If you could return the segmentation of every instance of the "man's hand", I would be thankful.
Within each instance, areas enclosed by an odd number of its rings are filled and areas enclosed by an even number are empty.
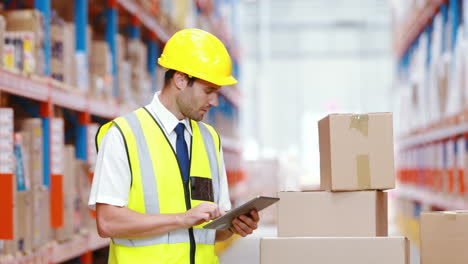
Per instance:
[[[244,237],[253,233],[253,231],[257,229],[259,220],[259,216],[257,211],[256,210],[252,210],[251,212],[250,210],[250,217],[245,215],[242,215],[232,221],[233,226],[230,229],[232,232],[241,236]]]
[[[204,202],[182,214],[180,218],[181,223],[184,228],[189,228],[217,218],[222,215],[220,210],[217,204],[207,203],[209,202]]]

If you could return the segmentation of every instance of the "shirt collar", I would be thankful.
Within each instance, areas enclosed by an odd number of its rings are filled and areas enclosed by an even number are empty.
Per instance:
[[[190,122],[188,118],[182,120],[178,120],[176,116],[172,113],[163,105],[159,99],[160,91],[154,94],[152,102],[148,106],[151,110],[150,112],[158,118],[163,128],[169,136],[173,132],[178,123],[184,123],[185,126],[190,135],[192,136],[192,130]]]

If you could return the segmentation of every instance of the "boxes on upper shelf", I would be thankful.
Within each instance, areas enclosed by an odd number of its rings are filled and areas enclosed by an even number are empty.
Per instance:
[[[407,239],[402,237],[344,237],[314,238],[310,237],[296,238],[262,238],[260,244],[260,264],[284,264],[289,263],[302,264],[315,263],[338,264],[348,263],[349,264],[409,264],[409,244]],[[449,263],[447,262],[438,262],[441,263]]]
[[[312,191],[314,192],[281,192],[277,194],[280,199],[278,207],[278,237],[328,237],[332,236],[339,237],[347,236],[352,237],[360,237],[387,236],[388,231],[387,210],[387,193],[378,191],[340,192],[332,193],[334,192]]]
[[[319,121],[320,169],[321,167],[321,189],[326,190],[338,191],[355,190],[380,190],[391,189],[395,187],[394,164],[393,130],[392,113],[374,113],[361,115],[345,114],[332,114]]]
[[[449,212],[427,212],[421,214],[420,226],[421,256],[421,264],[435,264],[446,263],[457,264],[468,263],[468,252],[466,249],[466,245],[468,245],[468,230],[466,227],[468,224],[468,211],[453,211]]]
[[[52,77],[69,85],[76,87],[77,84],[75,83],[76,79],[75,74],[76,66],[73,65],[76,63],[75,56],[75,29],[73,23],[68,23],[61,21],[56,22],[58,23],[53,23],[50,28],[51,34],[51,69]]]
[[[112,64],[110,50],[107,42],[99,40],[94,40],[91,47],[90,68],[90,78],[91,84],[90,86],[92,94],[96,97],[101,98],[110,98],[112,95],[112,81],[113,83],[112,74]]]
[[[35,73],[42,75],[45,69],[44,60],[44,54],[43,50],[45,38],[44,21],[42,14],[38,10],[30,9],[25,9],[23,10],[17,10],[3,11],[1,14],[5,17],[6,23],[6,30],[20,33],[31,32],[32,34],[22,39],[24,51],[32,53],[28,60],[30,61],[26,63],[26,68],[23,69],[27,72]],[[24,57],[28,59],[28,56]]]

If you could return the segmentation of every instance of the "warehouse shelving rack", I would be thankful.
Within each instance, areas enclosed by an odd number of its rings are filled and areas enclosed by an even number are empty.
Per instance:
[[[446,170],[444,177],[451,177],[452,181],[456,181],[457,177],[468,177],[465,170],[458,171],[453,164],[448,163],[447,144],[455,144],[458,139],[463,138],[468,142],[468,112],[466,104],[463,109],[458,113],[446,116],[441,119],[402,136],[397,141],[397,155],[410,151],[417,151],[433,144],[440,144],[443,149],[443,165],[434,165],[420,164],[410,168],[397,168],[398,187],[393,193],[399,198],[413,202],[413,209],[412,216],[398,216],[399,229],[413,241],[419,242],[419,216],[422,210],[453,210],[468,209],[468,200],[464,190],[467,186],[455,189],[449,193],[441,192],[436,188],[430,188],[427,184],[427,179],[435,176],[440,177],[442,168]],[[419,38],[424,34],[431,36],[433,18],[438,14],[442,13],[443,25],[443,32],[442,47],[443,51],[450,49],[454,50],[459,29],[459,25],[462,21],[462,5],[468,5],[468,1],[460,0],[427,0],[417,9],[407,15],[407,19],[394,30],[394,39],[393,48],[400,69],[407,70],[410,63],[410,57]],[[456,156],[457,151],[468,152],[468,144],[465,143],[464,149],[458,149],[454,146]],[[451,37],[451,47],[447,47],[445,39],[449,33]],[[426,64],[431,60],[429,52]],[[451,27],[446,27],[449,22]],[[467,25],[468,20],[463,22]]]
[[[43,122],[44,156],[44,185],[50,188],[52,198],[62,195],[60,184],[62,175],[51,175],[49,154],[50,126],[50,120],[54,115],[54,107],[59,107],[76,113],[77,118],[72,123],[76,124],[76,157],[84,161],[88,159],[87,141],[89,140],[87,133],[87,127],[92,120],[105,121],[132,111],[137,106],[124,104],[115,99],[105,101],[94,98],[85,92],[81,92],[50,78],[23,74],[0,67],[0,96],[4,94],[17,96],[37,102],[39,106],[36,116],[41,117]],[[135,0],[104,0],[108,6],[105,15],[108,22],[106,26],[106,38],[114,59],[116,51],[115,35],[117,31],[117,10],[124,10],[132,16],[132,24],[139,32],[139,26],[144,26],[150,33],[148,44],[148,59],[153,62],[148,63],[148,72],[152,75],[152,79],[156,82],[156,61],[162,46],[169,38],[173,31],[165,28],[148,12],[144,9]],[[58,263],[80,257],[83,264],[92,263],[92,251],[105,247],[109,244],[109,240],[100,238],[95,231],[84,234],[76,234],[73,239],[62,243],[52,242],[31,253],[4,258],[0,258],[0,263],[5,264],[36,263]],[[88,19],[88,0],[74,0],[76,39],[76,53],[86,54],[86,27]],[[240,111],[240,96],[239,89],[235,86],[226,87],[220,92],[231,111]],[[49,39],[49,28],[51,0],[35,0],[34,7],[43,13],[46,23],[46,39]],[[239,140],[221,135],[225,152],[232,152],[240,156]],[[51,227],[59,227],[63,221],[60,210],[51,213]],[[45,57],[46,69],[50,64],[50,43],[46,43]],[[0,194],[0,201],[11,201],[13,197],[5,197]],[[117,75],[115,58],[112,65],[114,77]],[[115,88],[113,96],[119,95]],[[157,88],[153,82],[153,92]],[[56,203],[50,208],[58,208]],[[51,203],[55,203],[56,199],[51,199]],[[45,73],[51,73],[47,69]]]

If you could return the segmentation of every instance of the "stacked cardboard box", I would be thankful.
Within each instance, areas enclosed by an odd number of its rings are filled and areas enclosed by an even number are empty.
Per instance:
[[[6,31],[16,32],[22,35],[22,37],[16,38],[21,40],[24,50],[30,53],[30,56],[25,56],[25,66],[22,70],[29,73],[35,73],[42,75],[45,69],[44,60],[44,54],[43,50],[45,38],[44,27],[44,20],[42,14],[36,10],[15,10],[2,12],[2,14],[5,18],[6,22]]]
[[[75,8],[74,10],[74,5],[69,2],[60,0],[52,0],[51,2],[51,6],[54,10],[56,12],[64,19],[69,22],[73,22],[74,18]]]
[[[98,40],[94,40],[91,45],[90,70],[91,92],[95,97],[102,98],[110,98],[112,95],[112,60],[108,43],[104,41]]]
[[[90,171],[94,172],[96,161],[97,156],[96,143],[95,137],[100,127],[100,124],[96,123],[90,123],[87,128],[87,158],[89,162],[90,166]]]
[[[41,118],[29,118],[22,121],[20,133],[22,137],[23,145],[24,170],[30,184],[30,190],[31,212],[35,219],[31,219],[31,229],[32,237],[31,246],[33,250],[42,247],[51,239],[50,216],[49,210],[50,194],[49,190],[44,186],[43,171],[43,146],[42,123]]]
[[[15,210],[15,239],[18,251],[29,252],[32,250],[32,201],[29,178],[25,169],[25,164],[26,160],[24,158],[26,153],[23,154],[23,145],[22,138],[20,133],[15,133],[14,140],[15,173],[16,183],[16,190],[14,210]]]
[[[76,160],[75,164],[77,191],[77,204],[79,213],[77,221],[80,231],[88,231],[93,229],[95,225],[95,221],[93,218],[92,211],[88,208],[88,204],[91,185],[90,176],[90,170],[89,164],[80,160]]]
[[[278,196],[281,200],[278,206],[278,238],[266,238],[261,240],[261,263],[308,263],[312,260],[318,263],[368,263],[409,264],[408,242],[406,238],[398,237],[387,237],[387,194],[381,190],[394,188],[395,181],[393,173],[393,133],[391,113],[365,115],[337,114],[328,116],[319,122],[320,151],[321,155],[321,186],[323,191],[297,192],[280,192]]]
[[[73,24],[65,22],[57,17],[52,20],[50,29],[51,39],[51,69],[52,77],[71,86],[76,87],[76,76],[75,45],[75,29]]]
[[[147,103],[152,99],[151,86],[151,81],[148,73],[146,69],[147,57],[147,48],[144,43],[140,40],[128,40],[128,51],[127,55],[131,66],[131,70],[132,84],[131,84],[133,95],[134,101],[138,104],[143,105]]]
[[[6,23],[5,19],[1,14],[0,16],[0,65],[4,65],[4,39],[5,39],[4,35],[6,31]]]
[[[468,223],[468,211],[450,211],[448,212],[429,212],[421,214],[420,230],[421,252],[421,264],[431,264],[446,263],[457,264],[468,263],[468,253],[466,249],[466,246],[468,242],[468,230],[466,227]]]
[[[118,78],[118,83],[119,99],[124,102],[128,104],[136,104],[136,103],[133,97],[132,90],[132,66],[129,60],[128,55],[128,47],[126,38],[122,35],[120,33],[117,37],[117,56]]]
[[[75,149],[73,145],[66,145],[64,152],[64,156],[65,162],[63,180],[63,204],[64,208],[63,210],[64,218],[62,227],[55,229],[55,239],[58,241],[64,241],[68,240],[72,238],[74,234],[74,223],[76,189],[75,168]]]

